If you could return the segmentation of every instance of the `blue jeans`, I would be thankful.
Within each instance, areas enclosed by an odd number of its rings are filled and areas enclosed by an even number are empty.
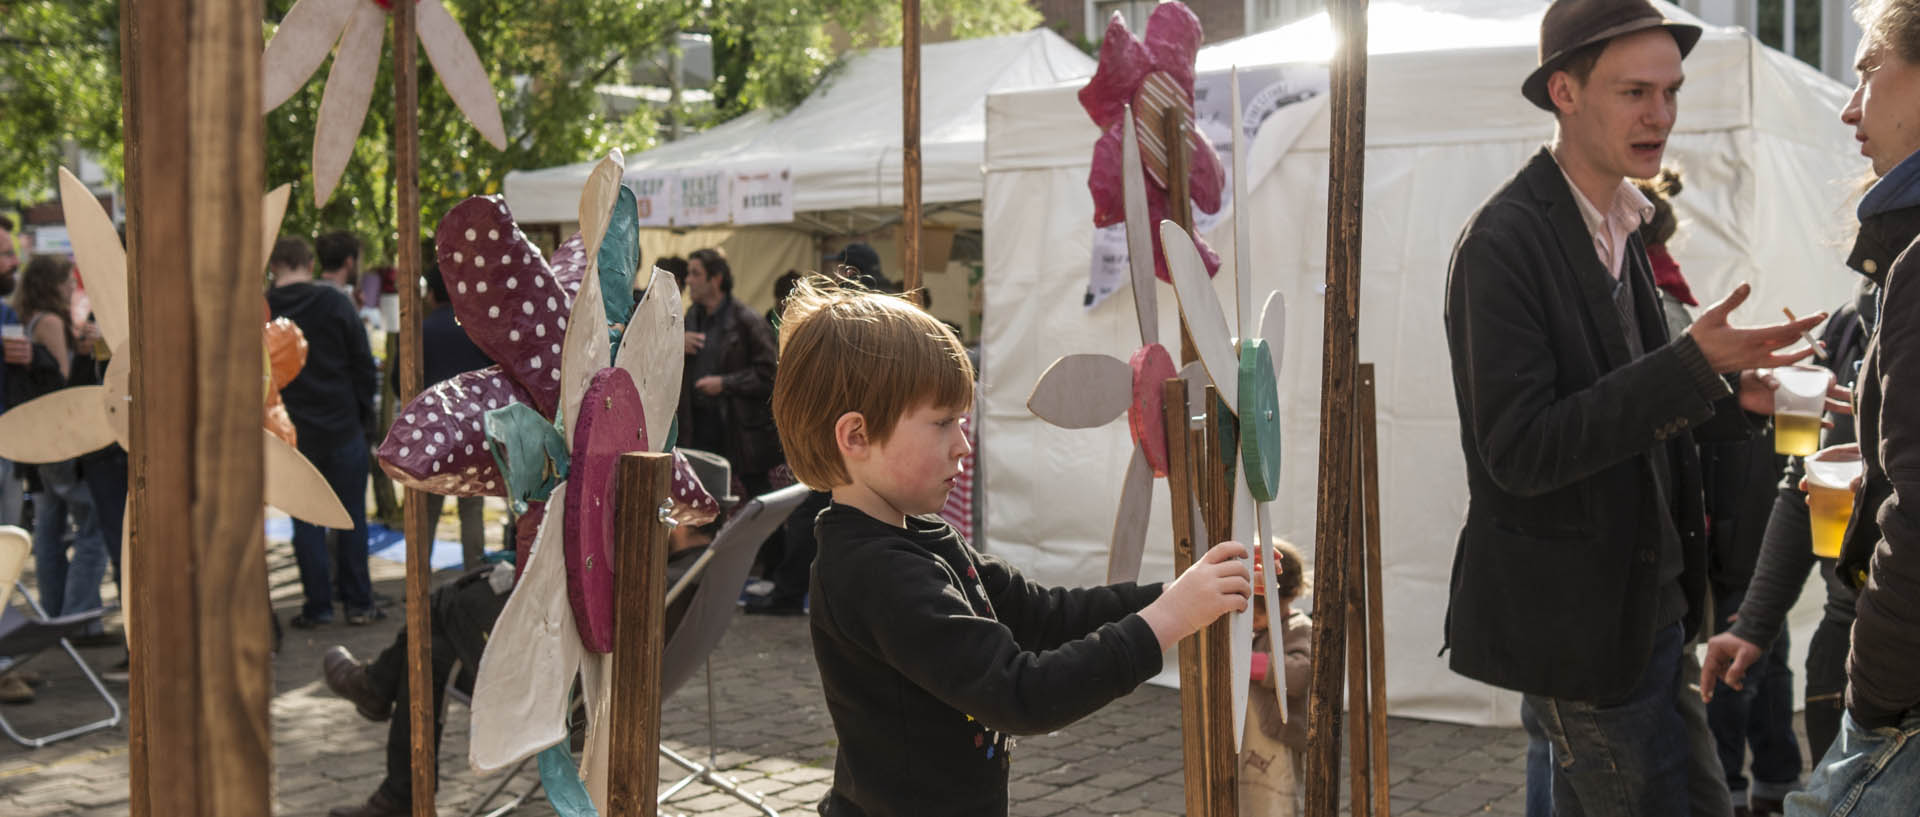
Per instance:
[[[21,471],[14,462],[0,459],[0,525],[9,526],[22,526],[28,523],[23,518],[23,488]]]
[[[1627,699],[1604,704],[1527,695],[1522,702],[1548,739],[1551,759],[1553,813],[1558,817],[1630,815],[1656,817],[1690,813],[1696,817],[1724,817],[1732,811],[1697,691],[1688,686],[1688,662],[1683,660],[1681,627],[1671,624],[1655,633],[1649,662]]]
[[[43,488],[35,496],[34,548],[35,565],[40,604],[50,616],[70,615],[97,609],[102,606],[100,587],[109,559],[106,545],[98,526],[93,502],[85,484],[79,477],[76,460],[36,465]],[[71,558],[68,553],[68,536],[71,540]]]
[[[300,450],[324,477],[341,501],[355,527],[350,531],[339,531],[333,560],[328,558],[327,529],[297,519],[293,521],[292,543],[306,599],[302,614],[311,621],[332,619],[333,581],[337,578],[349,612],[367,611],[373,607],[368,566],[368,531],[365,510],[370,448],[356,435],[345,443],[323,447],[317,445],[310,448],[303,437]]]
[[[1920,740],[1920,714],[1908,714],[1898,726],[1864,730],[1848,715],[1843,716],[1841,730],[1809,780],[1806,790],[1790,794],[1784,802],[1787,817],[1865,817],[1914,813],[1916,801],[1920,801]]]
[[[1802,764],[1798,741],[1792,727],[1792,672],[1788,665],[1789,638],[1784,629],[1773,644],[1747,672],[1743,689],[1736,690],[1721,682],[1706,710],[1730,793],[1735,803],[1746,801],[1750,781],[1741,773],[1751,748],[1752,796],[1778,801],[1799,787]],[[1724,631],[1727,618],[1738,610],[1744,593],[1729,593],[1716,598],[1717,618]]]
[[[1553,817],[1553,799],[1551,745],[1546,733],[1534,716],[1532,709],[1523,704],[1521,708],[1521,723],[1529,738],[1526,755],[1525,790],[1525,817]]]

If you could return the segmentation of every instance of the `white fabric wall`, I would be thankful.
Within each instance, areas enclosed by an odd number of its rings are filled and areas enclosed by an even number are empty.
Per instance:
[[[1517,87],[1536,59],[1528,41],[1449,52],[1373,53],[1370,63],[1362,273],[1361,359],[1377,364],[1390,710],[1397,715],[1482,724],[1515,723],[1518,697],[1451,674],[1438,652],[1454,545],[1466,505],[1457,421],[1442,323],[1446,268],[1460,225],[1551,136],[1551,119],[1521,99]],[[1114,297],[1090,313],[1081,309],[1092,227],[1086,173],[1094,132],[1067,86],[989,97],[982,455],[987,488],[986,546],[1048,583],[1098,583],[1131,444],[1123,422],[1078,432],[1053,428],[1026,412],[1024,401],[1044,368],[1063,353],[1096,352],[1125,356],[1139,345],[1130,297]],[[1836,306],[1850,293],[1854,277],[1844,268],[1849,186],[1864,168],[1837,116],[1847,90],[1729,30],[1712,30],[1686,63],[1689,78],[1667,160],[1684,168],[1686,188],[1675,204],[1683,224],[1672,249],[1698,296],[1709,303],[1742,279],[1756,284],[1756,296],[1735,321],[1771,321],[1784,304],[1803,314]],[[1326,233],[1327,121],[1325,104],[1292,146],[1271,144],[1268,128],[1252,151],[1255,291],[1282,290],[1289,305],[1282,398],[1286,420],[1282,500],[1273,508],[1277,532],[1312,552]],[[1378,43],[1410,42],[1397,25],[1433,27],[1435,11],[1376,2],[1371,12]],[[1157,483],[1145,578],[1171,577],[1166,487]],[[1492,9],[1496,31],[1536,31],[1540,5],[1497,2],[1457,7]],[[1172,288],[1161,284],[1162,337],[1178,337]],[[1796,617],[1796,644],[1804,644],[1817,589]],[[1326,23],[1321,16],[1273,33],[1283,41]],[[1234,253],[1230,227],[1208,237],[1227,259]],[[1215,281],[1226,304],[1232,297],[1230,276]],[[1532,15],[1532,26],[1514,24],[1515,15]]]

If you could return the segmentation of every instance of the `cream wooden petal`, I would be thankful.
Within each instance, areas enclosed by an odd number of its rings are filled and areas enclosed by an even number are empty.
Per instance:
[[[496,95],[488,74],[473,46],[440,0],[420,0],[416,6],[416,27],[421,44],[446,91],[467,118],[496,150],[506,150],[507,141]]]
[[[1231,74],[1232,179],[1232,217],[1235,240],[1236,330],[1240,337],[1249,337],[1254,330],[1252,242],[1250,221],[1251,197],[1248,192],[1246,161],[1250,146],[1244,136],[1242,120],[1243,115],[1239,70],[1236,65]]]
[[[684,368],[684,318],[678,286],[672,274],[655,267],[644,296],[630,319],[614,364],[631,375],[641,396],[648,436],[648,450],[660,451],[665,445],[669,428],[677,409]]]
[[[1104,426],[1127,411],[1132,402],[1132,370],[1128,363],[1107,355],[1097,354],[1077,354],[1060,357],[1044,372],[1028,398],[1027,407],[1037,416],[1056,426],[1073,429]]]
[[[1237,410],[1238,367],[1237,356],[1219,300],[1206,273],[1204,264],[1189,235],[1175,222],[1163,220],[1160,225],[1163,249],[1182,313],[1187,318],[1187,326],[1209,378],[1218,388],[1221,398],[1231,410]]]
[[[1151,517],[1153,473],[1144,453],[1136,443],[1125,477],[1110,548],[1107,583],[1137,582],[1145,547],[1146,530]]]
[[[604,239],[617,198],[625,161],[620,151],[616,149],[600,161],[590,173],[583,187],[577,211],[581,236],[585,249],[586,266],[597,267],[597,253]]]
[[[562,422],[561,431],[570,446],[583,397],[594,375],[611,364],[612,353],[604,304],[601,296],[597,266],[589,259],[561,342],[561,398],[558,417]],[[537,352],[543,360],[554,350],[549,344]],[[558,506],[549,504],[551,509],[558,510]]]
[[[76,262],[97,322],[109,348],[118,348],[126,342],[130,333],[127,291],[127,267],[125,250],[111,219],[85,184],[64,167],[59,170],[62,209]]]
[[[14,586],[24,572],[24,568],[31,550],[31,536],[26,530],[13,526],[0,526],[0,610],[5,610]]]
[[[268,192],[263,204],[263,252],[260,258],[263,270],[277,240],[291,194],[291,184],[284,184]]]
[[[1269,347],[1275,379],[1275,383],[1284,383],[1280,376],[1283,368],[1285,346],[1286,316],[1284,297],[1280,291],[1276,290],[1269,294],[1261,312],[1259,337],[1266,341]]]
[[[303,86],[326,58],[357,7],[370,4],[365,0],[299,0],[288,12],[279,25],[272,40],[267,43],[263,59],[263,113],[272,111],[283,104]]]
[[[359,0],[341,39],[322,97],[313,149],[314,200],[316,206],[324,205],[334,191],[352,154],[370,102],[383,50],[387,13],[375,3]]]
[[[114,439],[125,449],[131,450],[130,439],[130,425],[132,409],[130,390],[130,365],[116,365],[107,368],[102,385],[105,391],[102,397],[101,405]],[[127,344],[111,349],[112,358],[124,363],[131,360]]]
[[[1253,627],[1253,599],[1249,598],[1245,611],[1228,613],[1231,630],[1230,639],[1233,717],[1236,753],[1241,748],[1244,735],[1251,680]],[[1256,504],[1244,476],[1244,466],[1236,477],[1233,522],[1233,539],[1245,545],[1250,556],[1242,561],[1248,571],[1252,570],[1251,555],[1258,543]],[[1270,620],[1269,627],[1281,626]]]
[[[1142,345],[1158,343],[1157,279],[1146,186],[1132,106],[1127,104],[1121,127],[1123,131],[1122,153],[1126,236],[1128,248],[1132,292]]]
[[[293,517],[316,525],[339,530],[351,530],[354,526],[352,519],[323,475],[294,447],[262,427],[265,455],[265,501]]]
[[[565,723],[571,686],[586,652],[578,637],[566,589],[565,556],[561,545],[565,483],[554,489],[537,532],[528,565],[499,616],[477,669],[472,703],[469,762],[478,773],[500,771],[568,738]]]
[[[1270,506],[1267,502],[1257,505],[1257,538],[1263,553],[1262,588],[1268,621],[1270,643],[1273,654],[1269,669],[1275,681],[1274,688],[1278,698],[1279,711],[1283,720],[1290,720],[1284,662],[1286,651],[1283,641],[1286,608],[1278,595],[1276,587],[1278,567],[1273,557],[1271,533]]]
[[[608,801],[611,721],[610,708],[613,677],[613,652],[603,655],[587,653],[581,667],[581,683],[588,721],[579,771],[590,798],[601,815],[610,814]]]
[[[0,458],[22,463],[48,463],[68,460],[113,444],[116,440],[104,408],[107,392],[104,386],[81,386],[62,389],[34,399],[0,414]]]

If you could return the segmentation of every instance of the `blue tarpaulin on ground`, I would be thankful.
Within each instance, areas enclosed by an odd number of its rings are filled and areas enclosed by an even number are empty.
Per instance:
[[[369,523],[369,552],[371,556],[404,564],[406,557],[406,548],[402,533],[379,523]],[[457,542],[441,539],[435,539],[429,561],[432,569],[437,570],[460,567],[463,563],[462,546]],[[266,519],[265,532],[268,539],[288,542],[292,536],[293,525],[290,517],[276,516]]]

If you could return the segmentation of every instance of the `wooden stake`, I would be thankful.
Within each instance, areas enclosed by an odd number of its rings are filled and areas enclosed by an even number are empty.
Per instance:
[[[618,582],[615,603],[615,648],[611,661],[612,680],[608,800],[610,817],[636,817],[655,814],[658,788],[662,655],[665,646],[664,609],[668,531],[660,516],[661,501],[667,497],[673,460],[670,454],[630,453],[619,459],[615,488],[618,537],[616,559]]]
[[[1325,304],[1320,449],[1316,519],[1317,534],[1313,653],[1322,659],[1314,662],[1309,704],[1309,740],[1305,785],[1305,817],[1333,817],[1338,806],[1340,702],[1346,631],[1345,617],[1354,486],[1354,382],[1357,372],[1362,200],[1365,135],[1366,17],[1367,0],[1331,0],[1329,7],[1339,46],[1331,67],[1330,100],[1331,110],[1328,227],[1328,274]]]
[[[1190,567],[1194,558],[1194,471],[1190,453],[1194,449],[1187,410],[1188,403],[1187,382],[1179,377],[1163,382],[1163,406],[1169,459],[1168,474],[1174,549],[1174,572],[1177,577]],[[1200,783],[1205,777],[1207,766],[1201,675],[1203,643],[1197,634],[1179,641],[1178,650],[1186,806],[1186,813],[1197,817],[1207,815],[1206,787]]]
[[[924,303],[919,291],[922,277],[921,272],[922,167],[920,129],[921,122],[920,97],[920,29],[921,17],[919,0],[903,0],[902,86],[903,92],[903,211],[901,237],[902,260],[905,267],[903,274],[903,287],[916,304]]]
[[[1207,814],[1217,817],[1235,817],[1239,814],[1237,776],[1238,758],[1234,731],[1242,726],[1233,719],[1233,630],[1229,616],[1221,616],[1200,633],[1205,642],[1201,684],[1205,692],[1207,752]],[[1202,514],[1206,521],[1207,541],[1196,544],[1195,555],[1199,559],[1212,544],[1231,538],[1234,498],[1233,482],[1227,476],[1227,465],[1234,449],[1224,447],[1224,437],[1234,433],[1231,417],[1222,412],[1216,386],[1206,386],[1204,464],[1200,479],[1203,489]]]
[[[1189,136],[1191,125],[1184,110],[1169,111],[1163,122],[1162,140],[1168,146],[1169,218],[1191,234],[1193,230],[1193,219],[1190,186],[1191,147]],[[1179,313],[1180,336],[1181,340],[1180,357],[1182,366],[1198,360],[1198,352],[1192,340],[1185,314]],[[1158,231],[1158,224],[1150,224],[1149,229]]]
[[[131,620],[132,721],[138,738],[131,771],[135,815],[255,816],[271,813],[270,632],[259,588],[266,580],[264,548],[260,274],[266,265],[261,241],[265,122],[261,114],[262,6],[249,0],[153,0],[126,4],[123,76],[130,79],[126,141],[137,172],[128,211],[142,237],[130,262],[130,340],[125,361],[136,406],[129,425],[131,520],[142,536],[128,554],[130,574],[139,578]]]
[[[419,329],[423,315],[420,287],[418,176],[418,87],[416,13],[413,2],[398,2],[392,8],[396,115],[394,121],[398,288],[400,292],[399,365],[401,402],[411,400],[423,387],[422,351]],[[428,593],[432,571],[430,560],[435,520],[428,517],[424,491],[408,488],[403,497],[403,529],[406,545],[406,608],[409,715],[411,719],[412,812],[415,817],[434,816],[437,757],[434,742],[434,711],[432,706],[431,633]]]
[[[124,196],[129,204],[138,202],[144,174],[141,159],[143,148],[138,125],[142,118],[138,61],[145,58],[148,46],[133,10],[123,10],[120,19],[124,130],[123,143]],[[129,812],[132,817],[146,817],[153,813],[148,795],[150,783],[145,715],[151,708],[145,673],[133,668],[129,674]],[[145,643],[136,623],[145,614],[138,593],[129,593],[123,581],[121,604],[125,613],[129,668],[145,664]],[[128,272],[129,327],[143,314],[137,275],[139,219],[129,218],[124,227]],[[134,551],[140,544],[138,496],[145,490],[130,493],[122,558],[123,568],[133,568]],[[147,471],[142,458],[145,448],[133,446],[129,440],[128,462],[130,490]],[[142,357],[136,349],[129,348],[125,366]],[[109,547],[119,547],[123,543],[109,543]]]
[[[1357,398],[1365,524],[1364,553],[1367,606],[1367,636],[1370,655],[1369,680],[1371,707],[1368,727],[1371,733],[1372,757],[1371,771],[1375,817],[1390,817],[1390,779],[1387,733],[1386,647],[1384,637],[1382,555],[1379,466],[1375,398],[1375,372],[1373,363],[1362,363],[1359,367]]]
[[[1349,721],[1357,725],[1349,730],[1349,771],[1350,795],[1349,814],[1358,816],[1373,814],[1370,802],[1370,735],[1366,728],[1369,718],[1367,643],[1364,638],[1366,615],[1365,584],[1362,580],[1363,547],[1354,547],[1349,550],[1350,581],[1346,601],[1347,626],[1358,632],[1349,634],[1347,645],[1348,670],[1347,683],[1347,701]],[[1362,504],[1355,502],[1351,507],[1349,534],[1353,543],[1363,542],[1364,523],[1360,509]],[[1360,457],[1357,440],[1350,456]]]

